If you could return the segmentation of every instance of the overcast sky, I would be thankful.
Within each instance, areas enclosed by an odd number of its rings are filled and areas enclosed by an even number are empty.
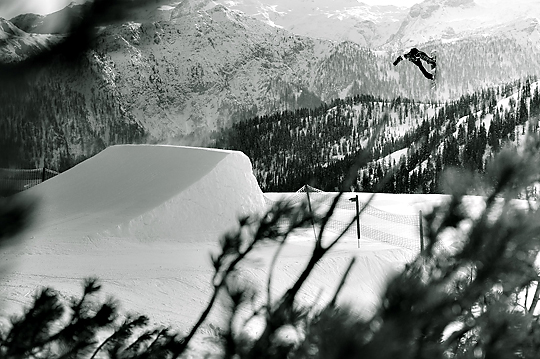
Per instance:
[[[25,13],[48,14],[59,10],[68,5],[72,0],[0,0],[0,17],[7,19],[9,19],[21,13]],[[423,0],[360,0],[363,2],[372,5],[387,5],[391,4],[399,6],[412,6],[413,4],[421,2]],[[74,2],[85,2],[82,0],[77,0]],[[272,0],[267,0],[270,4]]]

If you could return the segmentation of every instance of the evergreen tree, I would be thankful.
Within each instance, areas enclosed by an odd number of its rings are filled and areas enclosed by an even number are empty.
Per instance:
[[[529,118],[529,112],[527,108],[527,99],[525,96],[526,92],[524,91],[523,90],[520,99],[520,103],[518,109],[517,119],[519,124],[525,124],[526,122]]]

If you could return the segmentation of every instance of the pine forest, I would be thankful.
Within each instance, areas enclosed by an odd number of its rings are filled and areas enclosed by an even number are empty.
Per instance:
[[[531,78],[502,86],[488,88],[446,103],[422,103],[400,98],[390,101],[368,96],[355,96],[313,109],[305,109],[258,117],[234,124],[231,129],[214,133],[215,147],[243,151],[252,160],[255,174],[264,192],[296,191],[307,183],[325,191],[337,191],[336,185],[346,174],[359,151],[369,151],[369,164],[360,170],[355,185],[351,189],[356,191],[398,193],[436,193],[439,189],[437,180],[441,172],[448,167],[466,168],[482,174],[493,155],[506,145],[516,146],[527,131],[538,131],[537,119],[540,112],[540,97],[538,88]],[[377,140],[367,148],[368,139],[378,131]],[[402,154],[398,157],[387,157],[394,153]]]

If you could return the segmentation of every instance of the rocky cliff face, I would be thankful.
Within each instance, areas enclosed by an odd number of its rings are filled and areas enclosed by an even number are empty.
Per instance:
[[[104,55],[99,59],[108,85],[128,112],[133,113],[156,138],[214,129],[248,117],[282,110],[313,106],[340,96],[352,94],[361,79],[370,77],[372,83],[382,82],[383,74],[378,74],[373,64],[382,61],[370,51],[354,43],[340,43],[298,36],[211,1],[195,2],[185,1],[171,9],[169,21],[149,22],[132,21],[105,27],[97,38],[95,52]]]
[[[275,93],[275,83],[283,82],[293,92],[307,91],[305,73],[309,68],[317,47],[325,48],[316,41],[301,39],[271,28],[255,20],[247,18],[220,5],[198,10],[184,3],[172,12],[170,21],[152,22],[129,22],[108,27],[101,32],[97,40],[96,52],[103,54],[101,64],[105,66],[108,86],[116,92],[127,111],[134,113],[150,130],[155,137],[160,138],[169,134],[186,134],[198,129],[212,129],[257,113],[274,109],[281,96]]]

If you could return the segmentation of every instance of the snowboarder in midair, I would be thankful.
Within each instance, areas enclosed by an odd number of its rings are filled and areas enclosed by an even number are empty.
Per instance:
[[[434,75],[426,70],[422,64],[421,60],[423,60],[431,65],[432,70],[436,68],[436,62],[435,58],[428,56],[425,52],[421,51],[416,48],[412,48],[409,52],[399,56],[393,63],[395,67],[399,62],[405,58],[415,64],[420,70],[425,77],[431,80],[434,80]]]

